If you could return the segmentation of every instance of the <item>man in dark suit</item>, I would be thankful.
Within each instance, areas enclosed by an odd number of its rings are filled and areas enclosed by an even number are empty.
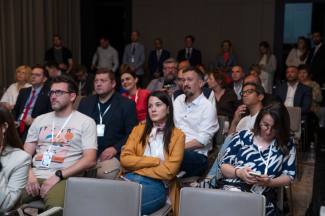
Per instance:
[[[185,60],[190,62],[191,66],[196,66],[197,64],[201,64],[202,60],[201,53],[199,50],[193,48],[193,44],[195,40],[196,39],[192,36],[190,35],[185,37],[185,44],[186,48],[179,51],[177,57],[178,62],[185,61]]]
[[[232,69],[231,74],[233,81],[227,84],[226,88],[233,89],[235,91],[238,100],[241,100],[241,96],[240,94],[242,91],[243,87],[243,83],[244,73],[242,67],[238,66],[233,66]]]
[[[138,118],[136,109],[136,105],[134,101],[124,97],[114,90],[116,84],[115,77],[115,73],[106,68],[101,68],[96,73],[94,84],[95,90],[97,94],[82,99],[78,107],[78,111],[94,119],[97,125],[97,134],[98,148],[97,157],[99,157],[101,162],[116,157],[118,160],[121,151],[121,147],[125,144],[132,130],[138,123]]]
[[[277,86],[275,90],[275,95],[279,95],[284,102],[285,107],[301,107],[301,119],[306,121],[307,119],[307,113],[309,112],[312,102],[312,88],[303,84],[299,82],[298,77],[298,68],[294,66],[291,66],[287,68],[286,72],[286,76],[287,82],[285,82]],[[308,124],[303,124],[306,125]]]
[[[157,49],[151,52],[150,53],[148,63],[148,67],[150,71],[150,80],[157,79],[160,77],[163,77],[163,63],[166,59],[170,58],[170,52],[163,49],[162,48],[162,40],[159,38],[158,37],[155,41],[155,48]]]
[[[50,99],[48,95],[49,89],[44,84],[47,80],[49,75],[47,71],[40,65],[36,65],[32,68],[31,77],[31,81],[32,87],[26,88],[22,88],[19,93],[16,104],[11,112],[15,121],[15,125],[19,125],[18,130],[22,143],[24,143],[30,126],[33,122],[36,117],[38,116],[52,111]]]
[[[51,83],[53,78],[63,75],[63,76],[67,76],[73,79],[74,79],[73,75],[72,75],[61,70],[60,71],[59,64],[54,60],[49,60],[51,61],[47,61],[45,65],[45,69],[48,71],[49,77],[45,84],[50,90],[51,86]]]
[[[84,65],[80,64],[81,65],[77,65],[74,70],[75,70],[75,81],[77,82],[79,90],[79,96],[91,96],[94,90],[94,78],[95,78],[94,74],[88,74],[87,69]]]
[[[317,31],[316,31],[312,33],[313,37],[313,42],[315,46],[309,53],[308,56],[306,63],[310,68],[311,69],[312,79],[313,80],[319,83],[320,86],[322,87],[325,82],[325,47],[323,43],[322,42],[323,38],[321,32]]]

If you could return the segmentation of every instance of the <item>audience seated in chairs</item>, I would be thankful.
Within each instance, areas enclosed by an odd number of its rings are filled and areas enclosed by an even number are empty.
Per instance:
[[[217,114],[220,115],[227,116],[228,118],[229,123],[231,124],[232,120],[233,120],[234,114],[237,109],[239,105],[239,103],[237,99],[237,96],[233,89],[230,89],[226,88],[227,83],[226,80],[226,76],[223,72],[219,71],[214,71],[209,73],[209,77],[207,82],[209,86],[209,88],[213,90],[215,96],[216,102]]]
[[[310,130],[307,130],[307,137],[308,143],[315,142],[314,132],[313,128],[318,127],[318,124],[322,117],[322,112],[320,104],[322,102],[323,98],[321,89],[318,83],[314,81],[311,80],[311,72],[308,66],[306,65],[300,65],[298,68],[298,74],[299,82],[312,88],[312,103],[309,111],[307,114],[307,128]]]
[[[150,93],[151,92],[145,89],[139,89],[137,86],[137,82],[138,80],[135,73],[130,71],[124,71],[121,75],[121,83],[123,87],[127,92],[121,95],[135,101],[139,124],[144,124],[146,120],[147,110],[147,98]]]
[[[217,57],[215,61],[215,69],[222,71],[226,76],[227,78],[227,83],[230,83],[232,80],[231,75],[231,71],[233,66],[237,65],[236,55],[234,54],[234,50],[230,41],[228,40],[224,40],[221,44],[218,52]]]
[[[40,65],[34,65],[31,74],[31,81],[32,87],[26,88],[21,89],[19,94],[15,105],[11,112],[18,128],[19,133],[22,143],[24,143],[29,129],[35,118],[41,115],[52,111],[51,103],[48,94],[49,90],[44,84],[48,78],[48,72]]]
[[[133,181],[142,184],[143,189],[141,214],[150,214],[161,208],[166,202],[166,191],[170,191],[169,195],[173,210],[175,216],[177,216],[178,211],[179,187],[176,176],[183,158],[185,142],[185,134],[174,126],[173,117],[173,107],[172,100],[166,92],[158,91],[150,93],[148,97],[148,111],[145,125],[140,125],[134,128],[128,139],[121,155],[121,164],[124,169],[119,174],[119,180]]]
[[[0,127],[1,125],[0,134],[0,195],[0,214],[11,209],[19,202],[21,197],[22,191],[26,184],[28,179],[29,168],[31,163],[31,156],[23,150],[23,146],[21,142],[18,134],[12,117],[9,111],[4,105],[0,104]]]
[[[78,89],[77,85],[71,78],[64,76],[54,78],[49,94],[54,112],[48,113],[37,118],[35,120],[31,126],[24,147],[25,151],[31,155],[34,155],[33,162],[33,166],[29,172],[28,182],[22,196],[23,203],[27,203],[44,198],[45,206],[45,210],[49,209],[55,206],[63,207],[64,202],[65,186],[66,178],[77,176],[82,176],[84,171],[93,167],[96,165],[97,142],[96,135],[96,127],[95,123],[92,119],[77,111],[73,110],[72,105],[78,94]],[[60,215],[63,213],[59,213],[55,215]]]
[[[219,125],[217,119],[217,114],[215,106],[207,99],[204,96],[201,89],[203,85],[203,73],[197,68],[191,67],[183,70],[183,86],[184,94],[178,96],[174,102],[174,121],[176,127],[184,132],[186,136],[186,140],[184,158],[180,170],[187,172],[185,177],[194,176],[201,176],[207,170],[208,164],[208,152],[212,146],[212,138],[218,129]]]
[[[18,82],[11,84],[2,97],[0,102],[6,106],[9,110],[12,110],[16,102],[20,89],[29,87],[31,86],[30,81],[31,75],[30,77],[31,72],[31,68],[27,66],[23,65],[17,68],[15,72],[15,76],[14,79]]]
[[[288,112],[286,108],[282,103],[273,102],[262,108],[258,115],[252,131],[248,130],[244,130],[237,133],[234,137],[221,161],[218,166],[224,177],[219,184],[222,190],[249,192],[257,193],[264,195],[267,199],[266,207],[267,215],[276,215],[275,212],[279,209],[276,208],[276,200],[272,199],[277,196],[275,192],[275,187],[289,186],[295,178],[296,164],[296,151],[293,140],[290,136],[290,121]],[[249,172],[257,173],[257,176]]]
[[[138,117],[135,102],[125,97],[115,91],[116,80],[115,82],[115,73],[106,68],[102,68],[96,71],[94,86],[97,94],[82,99],[79,104],[78,111],[92,118],[96,122],[97,128],[97,137],[98,147],[97,158],[99,158],[101,163],[114,157],[119,159],[122,146],[125,145],[126,141],[134,126],[138,125]]]
[[[87,72],[87,68],[84,65],[80,64],[74,68],[75,74],[74,72],[75,78],[76,83],[77,81],[79,92],[79,96],[89,96],[93,94],[94,88],[94,74],[90,73]]]

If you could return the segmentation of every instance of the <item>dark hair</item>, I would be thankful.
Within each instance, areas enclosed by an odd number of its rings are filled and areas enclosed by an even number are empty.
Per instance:
[[[265,91],[263,87],[260,85],[254,82],[248,82],[244,84],[243,88],[248,85],[256,86],[255,87],[256,92],[257,90],[257,95],[261,95],[259,94],[265,95]]]
[[[133,34],[131,33],[135,32],[139,35],[137,36],[140,36],[140,34],[138,30],[134,30],[130,33]]]
[[[10,146],[14,148],[18,148],[23,150],[23,145],[19,136],[16,128],[14,124],[14,120],[8,108],[4,105],[0,103],[0,124],[1,128],[6,122],[8,125],[8,127],[5,133],[2,133],[2,128],[0,130],[0,146],[3,146],[3,150],[4,150],[6,146]],[[0,161],[0,171],[1,173],[2,166]],[[3,152],[2,151],[1,156],[4,156]],[[2,138],[3,136],[3,140]]]
[[[230,40],[223,40],[221,44],[217,54],[218,57],[223,55],[224,53],[223,49],[223,45],[224,43],[228,43],[229,45],[229,54],[232,54],[230,55],[234,54],[234,50],[232,44]]]
[[[304,61],[307,57],[309,49],[309,42],[307,38],[303,37],[299,37],[298,41],[299,43],[299,40],[302,40],[304,44],[305,48],[304,46],[304,51],[302,55],[299,57],[300,61]]]
[[[102,36],[101,34],[100,41],[102,39],[108,41],[109,41],[109,39],[107,35],[103,34]]]
[[[43,73],[43,77],[45,77],[49,78],[49,74],[47,70],[41,65],[40,64],[36,64],[32,66],[32,70],[36,68],[42,69]]]
[[[306,70],[308,74],[309,78],[311,78],[311,71],[308,65],[304,64],[302,64],[298,66],[298,72],[302,70]]]
[[[193,43],[195,40],[195,38],[191,35],[189,35],[185,37],[185,42],[187,38],[190,38]]]
[[[45,63],[45,67],[54,68],[57,70],[60,70],[59,65],[57,62],[58,61],[52,60],[50,60]]]
[[[159,42],[162,43],[162,39],[160,38],[156,38],[155,41],[157,40],[161,41]]]
[[[56,36],[57,37],[61,40],[62,40],[60,35],[57,34],[53,36],[53,40]]]
[[[77,65],[76,64],[74,71],[77,72],[82,72],[83,74],[87,72],[87,70],[86,66],[85,66],[81,64]]]
[[[167,153],[169,153],[169,149],[168,147],[171,139],[172,131],[174,127],[173,114],[173,104],[171,98],[168,94],[168,93],[161,91],[154,91],[149,94],[147,98],[147,104],[148,104],[150,97],[156,97],[169,107],[169,113],[167,116],[167,120],[163,137],[164,147],[165,148]],[[147,112],[146,119],[146,123],[141,139],[142,147],[146,145],[147,136],[148,137],[153,127],[153,123],[151,119],[150,120],[149,112]],[[147,144],[150,146],[150,143]]]
[[[312,34],[317,33],[319,33],[322,38],[323,36],[322,32],[318,29],[315,30],[314,31],[313,29]]]
[[[98,69],[96,72],[96,74],[108,74],[109,78],[111,81],[115,81],[116,79],[115,74],[111,69],[105,68],[100,68],[102,69]]]
[[[287,146],[287,145],[290,141],[290,119],[289,114],[286,108],[283,104],[284,103],[275,102],[275,101],[270,103],[263,107],[256,118],[254,126],[255,127],[251,130],[257,135],[261,135],[261,132],[260,123],[263,117],[268,114],[269,115],[273,118],[274,122],[273,128],[276,128],[275,135],[276,140],[276,144],[286,156],[287,154],[288,156],[289,152]]]
[[[65,75],[61,75],[52,79],[52,86],[55,83],[67,83],[68,85],[68,92],[73,93],[75,93],[78,97],[78,92],[79,90],[77,85],[75,81],[71,78]]]
[[[128,70],[126,70],[122,72],[121,75],[122,76],[124,74],[130,74],[134,79],[138,77],[136,76],[135,72]]]
[[[214,78],[217,83],[221,86],[222,89],[225,89],[227,85],[226,76],[223,72],[219,71],[213,71],[209,73],[209,75],[211,74]],[[219,83],[220,81],[220,84]]]
[[[185,73],[190,71],[194,71],[198,76],[199,79],[204,80],[204,76],[202,71],[199,69],[195,67],[191,66],[192,67],[188,67],[184,69],[182,73],[184,74]]]

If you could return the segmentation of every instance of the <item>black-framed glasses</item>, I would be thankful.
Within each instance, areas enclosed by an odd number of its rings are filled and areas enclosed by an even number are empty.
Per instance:
[[[40,77],[42,75],[38,73],[31,73],[31,76],[35,76]]]
[[[271,132],[274,133],[276,132],[276,129],[273,128],[268,125],[266,125],[262,123],[261,122],[260,126],[263,131],[266,131],[270,129]]]
[[[50,91],[48,92],[48,96],[50,97],[54,94],[56,95],[54,96],[60,97],[58,96],[62,96],[62,94],[67,93],[74,93],[72,92],[65,91],[59,90],[55,90],[57,91]]]
[[[254,92],[258,92],[257,93],[259,92],[254,89],[247,89],[249,90],[243,91],[239,94],[242,96],[246,93],[248,95]]]

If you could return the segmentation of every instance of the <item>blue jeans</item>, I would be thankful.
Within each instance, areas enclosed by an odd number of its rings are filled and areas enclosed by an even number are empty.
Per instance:
[[[224,143],[221,148],[219,152],[225,152],[229,145],[231,141],[233,136],[231,135],[230,135],[225,139]],[[212,175],[216,176],[217,174],[218,159],[216,159],[213,165],[208,174],[208,175]],[[215,180],[214,178],[211,182],[212,185],[215,186]]]
[[[130,172],[123,176],[133,182],[136,182],[142,185],[142,199],[141,214],[144,215],[148,215],[160,209],[165,205],[166,201],[166,197],[164,183],[160,180],[155,179],[146,177]],[[124,179],[120,178],[116,179],[125,181]]]
[[[207,169],[208,165],[208,159],[206,156],[191,150],[185,150],[183,160],[180,167],[180,171],[185,171],[186,173],[187,174],[183,177],[199,176],[202,176]]]

